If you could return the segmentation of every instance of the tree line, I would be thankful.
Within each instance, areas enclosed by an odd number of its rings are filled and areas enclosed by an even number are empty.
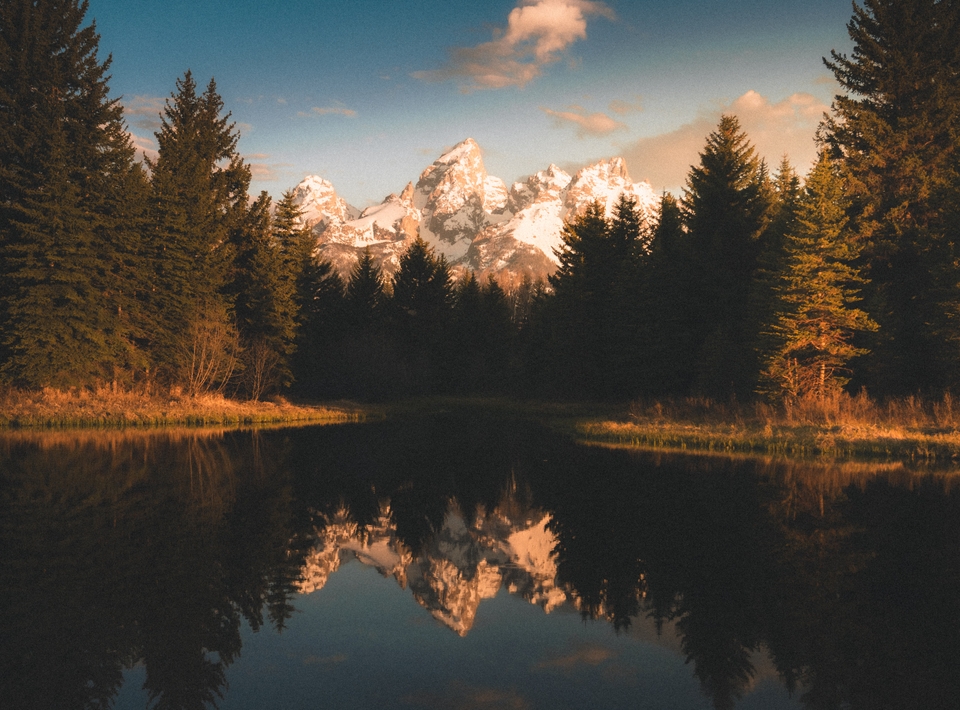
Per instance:
[[[189,70],[179,80],[164,109],[155,159],[137,162],[118,100],[108,97],[108,60],[98,59],[95,26],[83,26],[87,3],[74,0],[11,0],[0,11],[0,379],[19,387],[67,387],[106,383],[224,392],[254,398],[287,391],[310,397],[384,397],[436,393],[497,393],[602,398],[675,395],[824,397],[850,387],[885,396],[951,391],[960,383],[960,252],[960,10],[954,2],[869,0],[855,6],[848,28],[854,52],[824,59],[842,89],[817,132],[819,159],[803,179],[785,158],[773,172],[760,158],[734,116],[724,116],[707,139],[679,197],[664,193],[654,224],[642,222],[635,203],[623,196],[609,217],[596,204],[564,225],[558,268],[545,284],[526,281],[510,291],[453,269],[418,238],[388,280],[367,252],[345,278],[319,257],[289,192],[274,204],[266,193],[250,198],[250,170],[237,151],[238,134],[212,80],[201,90]]]

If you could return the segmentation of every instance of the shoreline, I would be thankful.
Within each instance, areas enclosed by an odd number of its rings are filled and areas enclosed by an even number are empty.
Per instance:
[[[654,424],[592,419],[575,421],[572,428],[577,439],[585,443],[604,444],[672,452],[738,454],[773,456],[801,460],[866,461],[881,462],[897,461],[945,466],[960,466],[960,430],[925,431],[907,427],[861,427],[801,425],[697,424],[679,421],[670,421]]]
[[[0,432],[23,430],[234,427],[256,425],[282,425],[344,423],[463,409],[480,409],[536,418],[551,428],[564,431],[583,443],[672,452],[760,455],[801,460],[899,462],[960,468],[960,426],[913,421],[904,416],[901,423],[889,420],[834,422],[785,422],[709,406],[709,413],[676,409],[657,416],[638,416],[636,405],[512,400],[500,398],[432,397],[369,405],[347,402],[295,404],[282,399],[257,402],[236,400],[217,395],[187,396],[89,390],[61,391],[49,389],[35,392],[15,390],[0,391]]]
[[[239,426],[265,424],[340,423],[360,421],[370,414],[370,410],[354,403],[308,404],[293,404],[282,399],[275,401],[244,401],[231,399],[218,395],[191,396],[171,394],[161,396],[132,392],[115,392],[108,390],[90,390],[63,391],[47,389],[35,392],[15,390],[0,392],[0,431],[60,429],[98,429],[225,426]]]

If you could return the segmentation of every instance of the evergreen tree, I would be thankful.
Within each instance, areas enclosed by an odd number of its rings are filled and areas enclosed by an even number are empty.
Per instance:
[[[391,306],[398,345],[405,355],[398,378],[399,387],[409,392],[435,392],[443,385],[449,373],[451,343],[444,332],[449,321],[453,298],[453,288],[448,267],[443,256],[437,258],[423,239],[418,237],[401,257],[393,282]]]
[[[26,386],[72,386],[128,374],[139,362],[133,345],[135,304],[129,269],[135,268],[138,248],[134,206],[124,199],[125,192],[143,181],[133,161],[134,151],[124,127],[120,103],[108,96],[109,59],[101,62],[97,55],[99,38],[94,25],[83,26],[88,3],[74,0],[8,0],[0,9],[0,334],[0,366],[5,379]]]
[[[865,312],[855,307],[858,289],[863,281],[853,263],[857,255],[857,249],[847,230],[846,201],[842,182],[828,156],[823,153],[807,180],[805,190],[797,211],[795,227],[786,236],[784,269],[777,290],[776,315],[769,335],[763,378],[767,391],[797,397],[811,396],[822,398],[846,384],[845,369],[848,361],[867,352],[851,343],[855,332],[875,330],[877,326]]]
[[[689,258],[687,254],[682,211],[676,198],[669,193],[663,193],[657,219],[652,230],[652,236],[638,308],[640,319],[640,338],[645,364],[641,371],[641,390],[656,395],[685,393],[690,387],[697,356],[693,341],[698,316],[692,296],[686,285],[689,274]]]
[[[352,272],[346,288],[347,316],[351,327],[363,329],[371,327],[382,318],[385,301],[384,280],[381,267],[374,261],[369,249],[365,249],[361,254]]]
[[[852,201],[850,212],[856,239],[862,243],[863,274],[871,282],[865,295],[867,308],[880,325],[865,381],[887,393],[937,389],[958,383],[956,341],[960,339],[957,316],[960,310],[956,217],[960,199],[960,14],[955,3],[936,0],[867,0],[856,5],[847,29],[854,46],[851,57],[833,51],[826,63],[845,92],[835,98],[833,113],[822,126],[821,138],[841,165]]]
[[[297,326],[296,279],[298,275],[292,268],[292,264],[273,228],[270,211],[272,199],[263,191],[249,210],[245,222],[235,235],[236,258],[232,292],[235,300],[235,313],[243,351],[244,376],[243,381],[248,395],[257,400],[262,394],[288,386],[292,380],[290,357],[294,351]]]
[[[449,309],[452,303],[453,290],[448,267],[443,257],[435,257],[433,251],[419,236],[401,257],[393,282],[393,289],[392,301],[396,309],[419,322],[430,321],[440,319]]]
[[[152,174],[154,222],[150,245],[154,275],[152,312],[158,323],[156,349],[160,364],[173,371],[175,377],[191,379],[197,343],[190,341],[199,331],[191,327],[192,322],[210,323],[229,332],[232,327],[232,304],[226,294],[234,257],[231,235],[242,226],[247,210],[247,190],[250,180],[250,171],[235,150],[239,136],[223,111],[223,103],[212,79],[203,94],[199,94],[190,71],[176,83],[177,90],[167,101],[160,130],[157,134],[158,158],[148,164]]]
[[[716,130],[710,134],[698,165],[692,168],[682,202],[685,223],[689,271],[683,283],[693,298],[692,309],[699,317],[693,324],[693,340],[698,356],[696,386],[702,392],[719,396],[750,393],[755,374],[749,366],[752,339],[749,296],[761,248],[761,238],[769,205],[767,200],[768,188],[760,163],[735,117],[723,116]]]
[[[340,349],[347,326],[344,299],[344,283],[329,261],[308,256],[300,275],[297,286],[298,322],[293,372],[299,391],[312,396],[362,396],[362,392],[350,391],[349,368],[351,363]],[[358,358],[364,353],[357,353]]]

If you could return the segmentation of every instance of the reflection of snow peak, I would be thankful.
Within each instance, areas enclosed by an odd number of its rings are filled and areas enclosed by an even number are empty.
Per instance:
[[[361,529],[344,510],[324,519],[324,525],[318,527],[315,545],[302,571],[299,589],[304,594],[320,589],[345,558],[354,557],[362,563],[376,568],[383,576],[394,576],[402,587],[409,585],[415,599],[437,619],[463,637],[472,628],[480,600],[495,597],[501,586],[549,612],[566,602],[568,596],[556,583],[557,568],[554,550],[556,539],[548,528],[550,516],[539,511],[527,511],[515,521],[498,509],[487,515],[479,513],[474,526],[468,526],[454,503],[445,517],[443,525],[415,559],[397,538],[389,507],[384,507],[377,524]]]
[[[553,165],[508,188],[501,179],[486,173],[479,146],[469,137],[436,160],[398,195],[389,195],[383,202],[360,213],[337,196],[330,182],[311,175],[294,189],[298,204],[305,210],[304,221],[317,234],[319,252],[334,263],[342,273],[349,273],[360,251],[369,247],[388,275],[394,273],[400,256],[418,235],[452,265],[472,269],[482,279],[489,275],[506,278],[507,283],[525,274],[543,278],[558,266],[554,250],[560,248],[563,223],[584,211],[592,201],[600,201],[609,216],[621,193],[636,197],[644,220],[649,223],[658,210],[659,200],[647,182],[633,183],[622,158],[612,158],[584,168],[574,176]]]

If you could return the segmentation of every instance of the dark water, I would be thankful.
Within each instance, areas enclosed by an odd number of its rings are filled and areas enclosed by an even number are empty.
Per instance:
[[[528,422],[473,412],[374,424],[243,432],[7,434],[0,439],[0,707],[8,708],[665,708],[960,708],[960,494],[951,474],[917,474],[897,466],[857,465],[838,467],[648,454],[581,446]]]

